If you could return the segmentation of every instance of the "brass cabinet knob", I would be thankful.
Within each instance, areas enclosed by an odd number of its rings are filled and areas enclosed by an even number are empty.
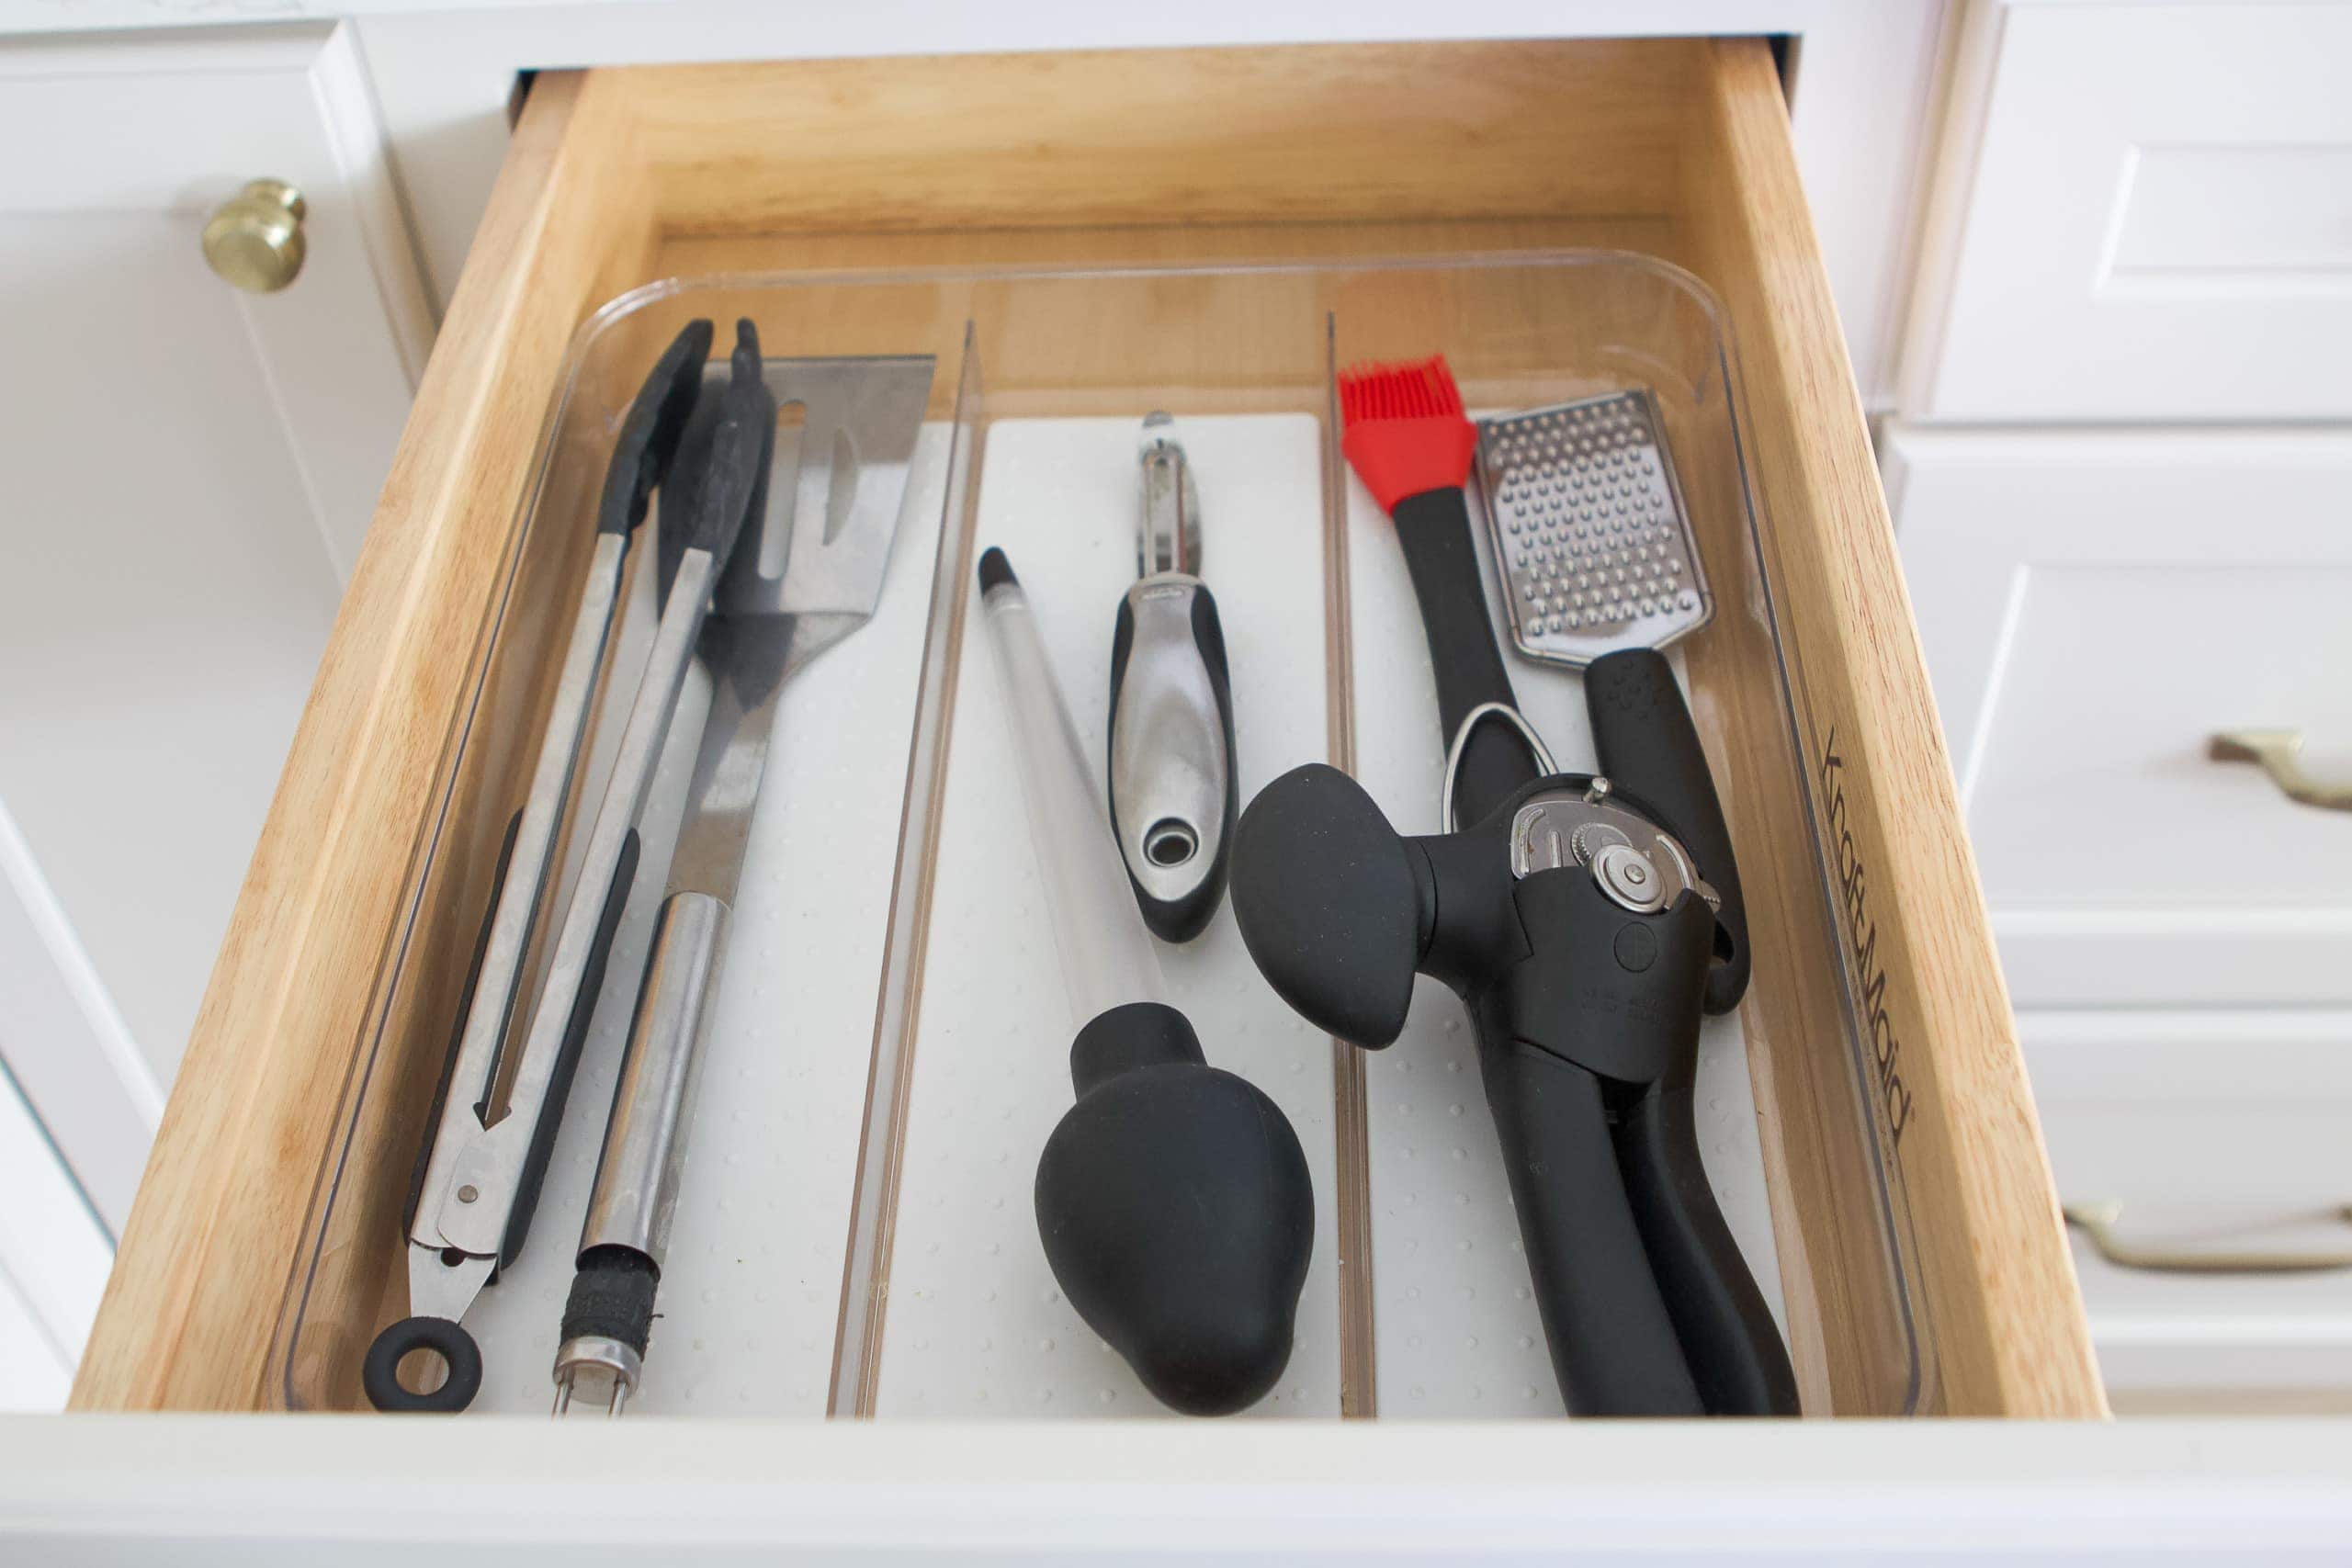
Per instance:
[[[283,289],[296,279],[305,259],[306,244],[302,225],[307,208],[300,192],[285,181],[266,178],[249,181],[237,195],[216,209],[203,229],[202,246],[208,263],[215,273],[234,287],[262,295]]]

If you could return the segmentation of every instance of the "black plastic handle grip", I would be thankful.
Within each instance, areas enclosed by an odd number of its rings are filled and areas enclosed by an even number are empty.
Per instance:
[[[1748,929],[1735,854],[1713,781],[1690,711],[1667,660],[1654,649],[1631,649],[1606,655],[1591,663],[1585,675],[1585,694],[1600,769],[1611,780],[1657,811],[1722,898],[1716,914],[1715,959],[1705,979],[1705,1006],[1709,1014],[1725,1013],[1737,1004],[1748,983],[1751,964]]]
[[[1199,935],[1215,915],[1226,890],[1238,806],[1230,671],[1219,614],[1209,588],[1188,577],[1172,574],[1144,581],[1122,598],[1117,611],[1111,671],[1109,720],[1109,809],[1134,893],[1148,928],[1163,942],[1185,942]],[[1182,889],[1171,897],[1157,896],[1136,875],[1136,855],[1153,856],[1152,829],[1170,815],[1181,824],[1169,841],[1182,846],[1182,874],[1155,878]],[[1222,795],[1213,803],[1195,799],[1203,760],[1222,775]],[[1122,716],[1142,713],[1149,728],[1129,746],[1121,728]],[[1142,750],[1140,773],[1123,784],[1122,750]],[[1188,697],[1205,683],[1215,712],[1204,715]],[[1137,593],[1148,594],[1140,637],[1136,607]],[[1211,758],[1149,753],[1215,753]]]
[[[756,326],[747,318],[738,321],[738,341],[730,355],[730,379],[717,402],[717,423],[712,429],[707,467],[694,498],[687,547],[709,551],[718,568],[724,568],[742,530],[752,499],[765,474],[764,457],[772,448],[776,413],[775,400],[765,386]]]
[[[1792,1368],[1760,1289],[1749,1272],[1706,1178],[1697,1142],[1691,1087],[1658,1083],[1631,1105],[1620,1108],[1616,1123],[1616,1168],[1703,1406],[1710,1414],[1730,1416],[1795,1416],[1800,1406]]]
[[[1450,746],[1468,714],[1486,703],[1517,704],[1488,612],[1464,491],[1451,487],[1417,493],[1399,502],[1391,513],[1417,597],[1433,666],[1443,743]],[[1457,821],[1465,826],[1481,820],[1495,807],[1538,776],[1538,769],[1523,740],[1505,724],[1481,724],[1469,737],[1456,777],[1454,806]]]
[[[517,1195],[502,1245],[501,1269],[513,1262],[523,1247],[538,1201],[552,1149],[601,989],[616,931],[631,889],[641,848],[638,831],[632,828],[625,838],[566,1026],[518,1183]]]
[[[1605,1084],[1588,1069],[1480,1028],[1482,1077],[1500,1144],[1546,1342],[1564,1399],[1577,1416],[1698,1416],[1705,1412],[1611,1152]]]
[[[599,531],[627,536],[643,521],[653,491],[665,479],[677,451],[679,440],[696,401],[714,329],[711,321],[697,318],[683,329],[656,363],[625,416],[608,467],[597,513]]]

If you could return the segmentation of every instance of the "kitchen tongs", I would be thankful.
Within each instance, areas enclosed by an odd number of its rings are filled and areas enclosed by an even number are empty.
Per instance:
[[[377,1337],[363,1366],[363,1387],[379,1409],[462,1410],[481,1385],[481,1350],[458,1320],[523,1245],[639,851],[639,822],[713,588],[752,508],[774,437],[775,417],[750,322],[741,323],[717,426],[693,476],[673,471],[702,385],[713,325],[696,320],[663,353],[623,422],[597,513],[598,541],[525,807],[511,824],[458,1032],[432,1112],[432,1129],[412,1185],[406,1235],[412,1314]],[[662,526],[685,540],[573,893],[554,936],[551,957],[503,1097],[498,1091],[541,906],[551,895],[561,806],[570,793],[620,590],[626,551],[657,487],[665,496]],[[399,1381],[401,1360],[420,1349],[438,1354],[447,1374],[430,1393],[417,1393]],[[670,505],[691,485],[691,508]]]

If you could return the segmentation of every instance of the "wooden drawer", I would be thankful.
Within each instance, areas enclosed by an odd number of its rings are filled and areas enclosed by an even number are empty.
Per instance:
[[[2267,728],[2303,732],[2311,772],[2323,782],[2352,775],[2352,639],[2339,610],[2352,583],[2352,538],[2342,525],[2352,493],[2352,438],[2324,433],[2000,434],[1896,428],[1882,443],[1921,637],[1955,760],[2001,953],[2018,1006],[2343,1005],[2352,995],[2340,956],[2352,934],[2352,816],[2290,800],[2256,765],[2211,757],[2216,732]]]
[[[2352,391],[2340,367],[2352,341],[2352,304],[2344,288],[2352,252],[2352,100],[2342,91],[2340,63],[2352,51],[2352,8],[2340,5],[2124,4],[1986,5],[1973,8],[1959,62],[1926,248],[1930,263],[1906,344],[1903,406],[1908,416],[1966,422],[2352,418]]]
[[[1846,359],[1792,160],[1781,87],[1761,41],[1645,40],[1039,56],[602,71],[539,76],[441,337],[241,900],[76,1388],[84,1407],[268,1407],[279,1399],[270,1339],[295,1272],[291,1255],[339,1145],[356,1042],[384,1002],[388,952],[406,931],[444,800],[466,827],[481,803],[459,760],[499,594],[523,542],[517,516],[573,329],[624,289],[664,276],[805,268],[1255,260],[1604,245],[1643,250],[1690,268],[1724,299],[1737,344],[1762,553],[1777,598],[1745,609],[1777,630],[1798,727],[1784,786],[1757,809],[1740,851],[1751,908],[1811,908],[1770,959],[1819,1010],[1756,1066],[1795,1339],[1828,1409],[1840,1368],[1841,1243],[1821,1222],[1877,1175],[1838,1170],[1818,1142],[1844,968],[1899,1128],[1871,1154],[1904,1195],[1925,1407],[1963,1414],[2097,1415],[2103,1407],[2052,1190]],[[1716,739],[1777,720],[1779,672],[1770,644],[1713,662]],[[392,1160],[334,1179],[399,1186]]]

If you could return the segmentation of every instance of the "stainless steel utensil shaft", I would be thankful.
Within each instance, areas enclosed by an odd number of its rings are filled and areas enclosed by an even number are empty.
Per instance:
[[[1074,1028],[1125,1002],[1165,1000],[1164,981],[1150,938],[1128,886],[1122,857],[1057,682],[1036,630],[1027,598],[1015,580],[985,588],[982,602],[1008,724],[1012,732],[1036,860]]]
[[[719,898],[706,893],[682,891],[664,902],[616,1090],[601,1160],[581,1236],[580,1251],[605,1245],[626,1246],[644,1254],[659,1268],[664,1261],[685,1153],[684,1131],[693,1118],[707,1018],[715,1002],[730,910]]]

